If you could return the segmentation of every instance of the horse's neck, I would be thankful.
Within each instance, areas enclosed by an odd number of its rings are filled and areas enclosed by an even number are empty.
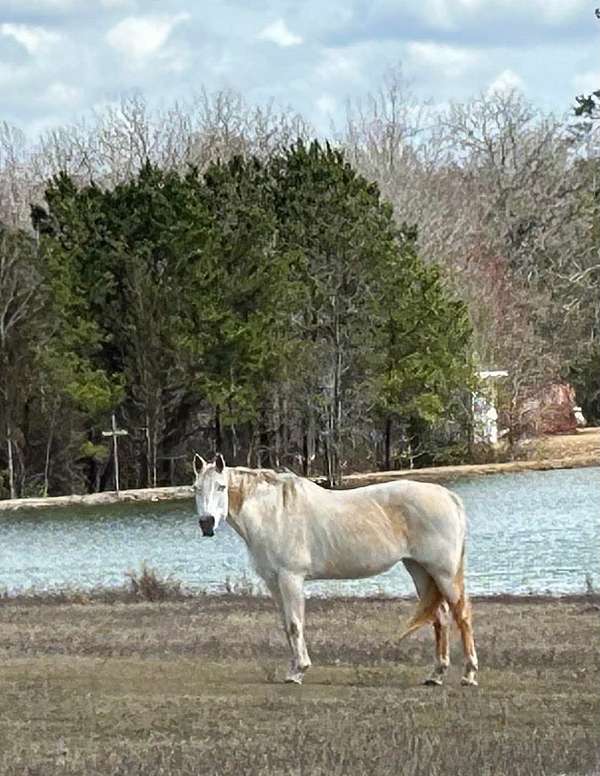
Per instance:
[[[252,475],[231,467],[228,471],[228,497],[229,507],[227,520],[241,537],[248,543],[248,533],[243,516],[242,508],[247,494],[248,486],[248,480]]]

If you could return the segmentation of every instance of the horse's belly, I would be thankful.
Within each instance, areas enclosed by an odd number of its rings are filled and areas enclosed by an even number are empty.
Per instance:
[[[354,579],[365,578],[377,575],[386,571],[396,564],[400,558],[393,556],[387,556],[382,558],[358,559],[337,558],[323,559],[313,564],[306,577],[308,579]]]
[[[372,577],[385,572],[396,563],[393,563],[382,567],[374,568],[367,568],[348,570],[339,570],[335,569],[331,571],[326,568],[320,572],[315,572],[307,574],[305,578],[309,580],[348,580]]]
[[[398,562],[405,553],[405,543],[389,531],[383,526],[376,525],[367,530],[353,526],[353,530],[341,535],[339,531],[313,536],[309,545],[310,567],[307,571],[307,578],[318,579],[353,579],[371,577],[386,571]]]

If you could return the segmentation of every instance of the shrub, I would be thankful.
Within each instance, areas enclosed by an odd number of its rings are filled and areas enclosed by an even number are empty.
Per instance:
[[[147,565],[145,561],[141,564],[139,573],[133,570],[126,572],[126,576],[129,580],[130,590],[136,599],[147,601],[161,601],[176,598],[184,597],[181,587],[181,582],[170,578],[161,578],[156,571]]]

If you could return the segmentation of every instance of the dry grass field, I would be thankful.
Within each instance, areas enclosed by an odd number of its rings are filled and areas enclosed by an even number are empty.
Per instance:
[[[398,646],[399,619],[407,617],[412,602],[387,600],[308,600],[308,641],[314,664],[301,688],[280,683],[288,653],[270,601],[254,597],[196,597],[158,603],[1,600],[0,605],[0,770],[1,776],[75,774],[149,775],[268,774],[319,776],[406,774],[458,774],[462,776],[600,773],[600,607],[595,597],[568,600],[475,601],[475,621],[481,667],[479,689],[460,687],[460,649],[455,642],[451,671],[444,689],[420,686],[432,658],[432,634],[426,629]]]
[[[572,433],[541,436],[533,442],[531,456],[540,459],[555,459],[568,460],[572,457],[591,455],[597,457],[600,464],[600,428],[594,427],[579,429]]]

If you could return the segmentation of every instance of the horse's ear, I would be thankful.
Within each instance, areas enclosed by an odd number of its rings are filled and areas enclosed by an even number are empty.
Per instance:
[[[217,453],[214,460],[215,466],[218,473],[222,473],[225,468],[225,461],[223,457],[220,453]]]
[[[199,454],[195,453],[193,460],[193,468],[195,475],[199,475],[206,466],[206,462]]]

